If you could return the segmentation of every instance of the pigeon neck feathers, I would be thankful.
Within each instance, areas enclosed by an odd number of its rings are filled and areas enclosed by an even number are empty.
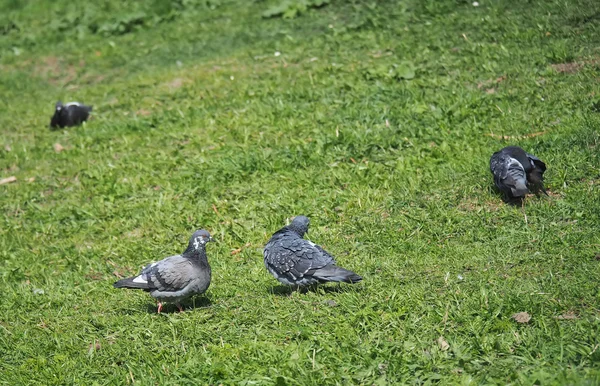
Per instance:
[[[206,253],[206,246],[204,243],[197,248],[194,247],[193,243],[190,243],[187,248],[182,254],[181,256],[186,259],[190,260],[194,265],[198,265],[202,267],[210,269],[210,267]]]
[[[186,249],[182,254],[183,257],[190,258],[201,256],[206,256],[206,248],[205,244],[203,244],[197,247],[194,246],[191,242]]]

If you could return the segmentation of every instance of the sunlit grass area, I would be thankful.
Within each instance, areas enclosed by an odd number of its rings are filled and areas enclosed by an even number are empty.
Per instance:
[[[120,1],[90,2],[0,0],[0,179],[15,177],[0,185],[0,384],[237,384],[241,385],[414,384],[600,384],[600,82],[600,3],[596,1],[358,1]],[[262,248],[272,234],[299,213],[311,217],[310,239],[330,251],[340,264],[365,278],[356,285],[327,285],[305,293],[284,291],[263,266]],[[185,313],[168,304],[160,315],[147,293],[112,289],[114,280],[137,273],[144,264],[182,252],[193,230],[207,228],[218,242],[207,246],[213,277],[207,294],[188,301]],[[519,145],[546,162],[549,197],[528,197],[523,208],[506,205],[494,187],[488,164],[491,153],[507,145]],[[54,131],[47,129],[57,100],[94,105],[93,117],[83,126]]]

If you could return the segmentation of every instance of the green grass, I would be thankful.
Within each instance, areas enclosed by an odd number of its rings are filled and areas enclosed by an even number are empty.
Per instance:
[[[600,384],[600,229],[600,4],[596,1],[484,1],[476,8],[468,0],[338,1],[285,18],[261,16],[280,1],[107,1],[100,5],[62,0],[48,2],[0,0],[0,179],[15,175],[17,182],[0,186],[0,384],[275,384],[279,385],[372,384]],[[342,265],[364,276],[364,281],[354,286],[325,286],[315,292],[280,294],[262,262],[262,248],[272,233],[297,213],[311,217],[310,239],[326,247]],[[143,264],[182,251],[191,232],[204,226],[220,242],[207,246],[214,277],[206,296],[195,298],[196,308],[178,314],[172,304],[160,316],[148,294],[111,288],[118,275],[135,274]],[[519,144],[548,163],[547,182],[552,197],[528,198],[524,211],[504,204],[493,188],[487,162],[491,153],[508,144]],[[81,127],[51,132],[47,127],[57,99],[94,104],[93,120]],[[510,316],[526,310],[533,318],[526,324],[517,324]],[[438,338],[446,340],[450,348],[441,350]],[[576,319],[556,318],[571,312]]]

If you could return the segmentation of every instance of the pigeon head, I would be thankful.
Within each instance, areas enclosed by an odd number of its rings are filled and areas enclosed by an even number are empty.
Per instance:
[[[209,232],[203,229],[202,230],[198,230],[194,233],[190,239],[189,245],[188,249],[192,248],[195,250],[197,250],[203,247],[209,242],[214,241],[214,239],[210,236]]]
[[[306,232],[308,232],[309,225],[310,221],[309,220],[306,216],[301,215],[294,218],[291,223],[288,227],[290,229],[302,237],[303,237]]]
[[[60,125],[62,111],[64,106],[61,101],[58,101],[55,106],[55,111],[51,119],[50,125],[50,129],[59,127]]]
[[[185,251],[181,254],[188,257],[197,256],[198,252],[202,257],[206,250],[206,244],[210,241],[215,241],[210,235],[207,230],[202,229],[195,231],[191,238]]]
[[[210,235],[208,231],[203,229],[201,230],[197,230],[191,237],[189,241],[188,246],[182,255],[190,257],[194,256],[198,253],[203,254],[205,250],[206,244],[214,240]]]

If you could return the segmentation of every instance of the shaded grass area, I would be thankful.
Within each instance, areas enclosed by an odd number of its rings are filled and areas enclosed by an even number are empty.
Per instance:
[[[70,6],[70,2],[0,2],[0,77],[1,177],[16,176],[18,182],[0,186],[2,213],[1,237],[0,378],[6,384],[122,383],[291,384],[481,383],[502,384],[597,384],[600,374],[598,288],[600,237],[598,74],[598,4],[594,2],[488,2],[437,1],[335,2],[292,19],[263,19],[260,14],[278,2],[180,1],[165,11],[157,1]],[[220,241],[208,248],[214,278],[207,295],[189,303],[189,312],[157,315],[148,295],[111,289],[118,276],[133,274],[145,263],[181,251],[192,231],[204,226]],[[262,264],[262,247],[271,234],[297,213],[312,218],[311,239],[331,251],[341,264],[366,278],[356,286],[328,287],[303,294],[280,291]],[[492,152],[508,144],[519,144],[549,164],[546,176],[551,198],[528,198],[523,210],[504,205],[493,187],[487,164]],[[56,99],[81,101],[95,106],[94,118],[83,127],[55,132],[46,129]],[[526,310],[533,318],[520,326],[510,316]]]

